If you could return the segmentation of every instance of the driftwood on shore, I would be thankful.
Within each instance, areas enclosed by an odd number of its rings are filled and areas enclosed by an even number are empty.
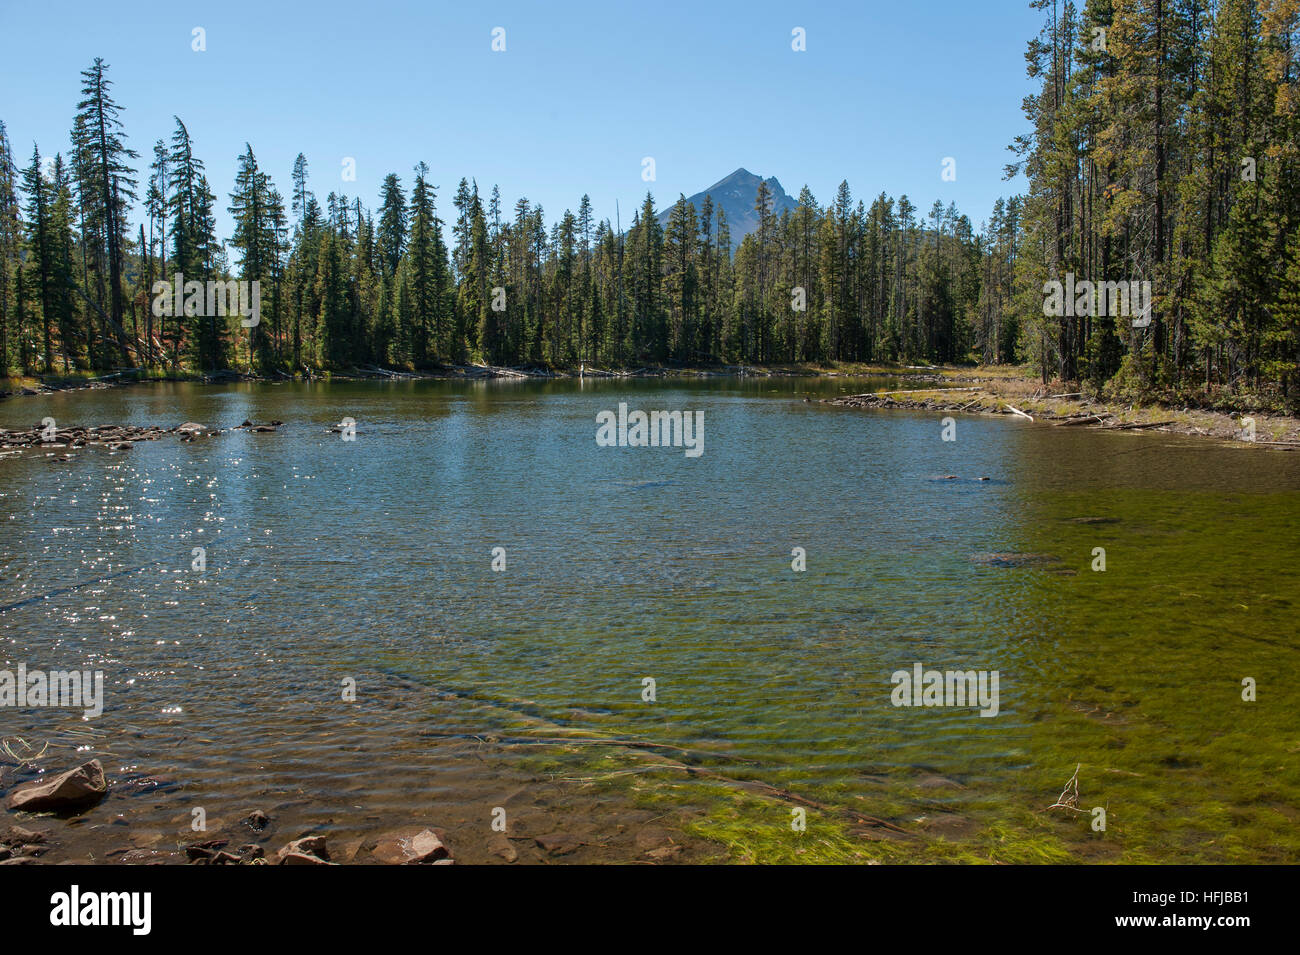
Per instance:
[[[413,379],[418,376],[410,373],[381,368],[373,365],[363,365],[358,367],[359,371],[369,376],[385,378],[395,380]]]
[[[890,391],[884,392],[872,393],[872,396],[881,395],[891,396],[896,395],[927,393],[933,393],[934,389],[911,389],[913,390]],[[977,387],[961,387],[957,388],[944,389],[945,392],[968,392],[982,390]],[[866,397],[866,395],[853,396],[856,397]]]
[[[465,366],[453,366],[451,370],[463,372],[462,377],[476,380],[481,379],[507,378],[512,379],[546,379],[558,377],[555,373],[548,369],[532,367],[510,367],[472,364]]]
[[[1069,416],[1055,425],[1058,427],[1064,427],[1094,424],[1099,424],[1114,416],[1109,412],[1103,412],[1103,413],[1083,414]]]
[[[960,402],[940,400],[936,398],[911,398],[897,399],[894,395],[934,394],[933,388],[924,390],[866,393],[821,399],[822,403],[855,408],[878,408],[902,410],[919,410],[1003,415],[1012,413],[1004,403],[993,397],[982,393],[973,399]],[[945,394],[949,392],[962,392],[962,399],[969,397],[968,392],[982,390],[977,388],[942,389]]]
[[[905,410],[947,414],[1014,415],[1027,418],[1040,427],[1079,427],[1102,431],[1165,431],[1187,435],[1243,441],[1235,416],[1183,407],[1184,419],[1152,418],[1164,409],[1108,408],[1095,400],[1083,397],[1083,393],[1043,394],[1044,389],[1026,396],[1023,389],[1001,389],[996,383],[988,387],[939,388],[873,392],[821,399],[821,403],[853,408]],[[1288,440],[1296,434],[1294,421],[1281,420],[1280,424],[1291,431],[1271,429],[1272,440],[1248,439],[1250,444],[1278,450],[1300,450],[1300,442]],[[1009,402],[1008,396],[1025,405],[1025,411]],[[1044,408],[1034,402],[1046,401],[1059,402]],[[1124,416],[1139,419],[1125,421]]]
[[[1173,420],[1164,420],[1166,421],[1142,422],[1135,422],[1108,426],[1108,430],[1131,430],[1166,427],[1178,423]]]

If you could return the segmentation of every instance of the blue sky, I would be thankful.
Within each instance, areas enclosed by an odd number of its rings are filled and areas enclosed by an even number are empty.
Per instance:
[[[295,154],[305,153],[318,199],[339,190],[375,209],[382,176],[396,171],[408,187],[416,160],[428,163],[444,220],[452,216],[451,199],[460,177],[476,178],[485,196],[497,182],[508,210],[521,195],[545,207],[548,224],[589,192],[598,216],[613,218],[617,199],[625,226],[648,187],[661,207],[709,185],[739,167],[778,179],[792,196],[806,183],[824,205],[844,178],[858,197],[907,194],[920,209],[951,200],[979,226],[997,197],[1020,191],[1024,183],[1001,178],[1010,139],[1026,128],[1019,102],[1029,90],[1022,51],[1040,24],[1025,0],[810,3],[742,2],[570,2],[531,0],[516,3],[370,2],[151,4],[20,3],[0,0],[0,32],[7,38],[0,62],[0,108],[20,165],[26,165],[35,139],[44,154],[65,151],[83,69],[98,55],[108,63],[130,142],[146,165],[155,139],[171,137],[173,113],[184,119],[220,200],[219,228],[228,237],[227,197],[245,141],[286,196]],[[941,180],[943,157],[956,159],[956,181]],[[656,182],[642,181],[642,158],[654,157]],[[790,48],[794,27],[806,30],[806,52]],[[356,159],[356,181],[342,180],[343,157]],[[491,50],[494,27],[505,28],[505,52]],[[206,32],[206,51],[192,50],[194,27]]]

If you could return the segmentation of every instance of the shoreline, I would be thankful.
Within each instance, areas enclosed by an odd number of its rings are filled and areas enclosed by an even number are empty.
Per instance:
[[[617,379],[768,378],[850,379],[891,378],[914,387],[817,399],[818,403],[859,409],[900,410],[1020,417],[1049,426],[1111,431],[1151,430],[1282,450],[1300,450],[1300,416],[1260,410],[1246,399],[1222,409],[1163,399],[1140,403],[1093,398],[1058,382],[1049,386],[1011,366],[928,366],[849,363],[830,365],[800,363],[764,365],[645,366],[633,369],[505,367],[471,364],[410,371],[365,366],[304,376],[254,374],[235,371],[149,375],[137,369],[91,378],[0,378],[0,401],[69,391],[102,390],[159,382],[226,384],[237,382],[441,380],[445,381]]]
[[[857,409],[921,411],[990,416],[1014,416],[1044,427],[1073,427],[1112,432],[1157,431],[1277,450],[1300,450],[1300,417],[1253,411],[1222,411],[1189,405],[1139,404],[1094,399],[1081,392],[1059,392],[1035,379],[952,375],[941,380],[955,382],[970,381],[976,384],[872,392],[820,399],[821,404]]]
[[[185,382],[203,384],[224,384],[236,382],[341,381],[424,380],[447,381],[614,379],[751,377],[898,377],[907,366],[850,365],[847,370],[806,364],[665,366],[651,365],[630,369],[614,369],[526,366],[514,367],[467,364],[412,371],[366,366],[291,375],[286,373],[266,374],[228,370],[210,373],[178,372],[155,374],[142,369],[129,369],[95,377],[67,376],[0,376],[0,401],[10,398],[31,397],[65,391],[98,390],[158,382]]]

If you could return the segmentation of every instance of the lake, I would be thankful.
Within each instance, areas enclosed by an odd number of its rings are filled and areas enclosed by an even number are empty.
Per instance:
[[[0,403],[0,426],[201,423],[211,428],[282,419],[278,434],[231,432],[185,444],[173,435],[123,452],[85,447],[65,462],[39,451],[0,460],[0,667],[103,670],[104,713],[91,720],[72,710],[0,709],[0,734],[48,749],[36,765],[54,772],[98,756],[114,784],[109,799],[65,825],[72,858],[113,859],[127,848],[163,853],[201,838],[191,823],[200,808],[212,838],[257,841],[239,819],[256,807],[272,816],[269,849],[310,830],[348,847],[401,825],[439,825],[464,861],[658,860],[1300,862],[1300,688],[1295,671],[1300,562],[1300,455],[1153,433],[1106,434],[1016,419],[959,416],[950,442],[937,415],[835,408],[816,399],[898,385],[883,380],[749,379],[161,384],[23,398]],[[598,447],[597,414],[630,408],[702,413],[703,454],[692,458],[679,447]],[[893,673],[921,669],[998,672],[996,716],[968,706],[895,706]],[[1078,797],[1050,811],[1078,766]],[[3,787],[34,777],[7,760]],[[355,441],[328,429],[346,416],[356,420]]]

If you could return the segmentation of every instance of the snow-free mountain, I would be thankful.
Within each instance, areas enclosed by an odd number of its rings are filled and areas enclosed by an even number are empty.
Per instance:
[[[757,229],[758,219],[755,204],[759,183],[765,180],[772,196],[772,214],[778,218],[787,209],[793,211],[797,205],[796,200],[788,196],[775,176],[763,179],[743,168],[739,169],[705,189],[687,198],[687,202],[694,206],[698,216],[706,196],[711,196],[715,211],[720,206],[724,210],[730,230],[733,248],[738,246],[744,237]],[[676,199],[666,204],[657,217],[660,224],[666,226]]]

